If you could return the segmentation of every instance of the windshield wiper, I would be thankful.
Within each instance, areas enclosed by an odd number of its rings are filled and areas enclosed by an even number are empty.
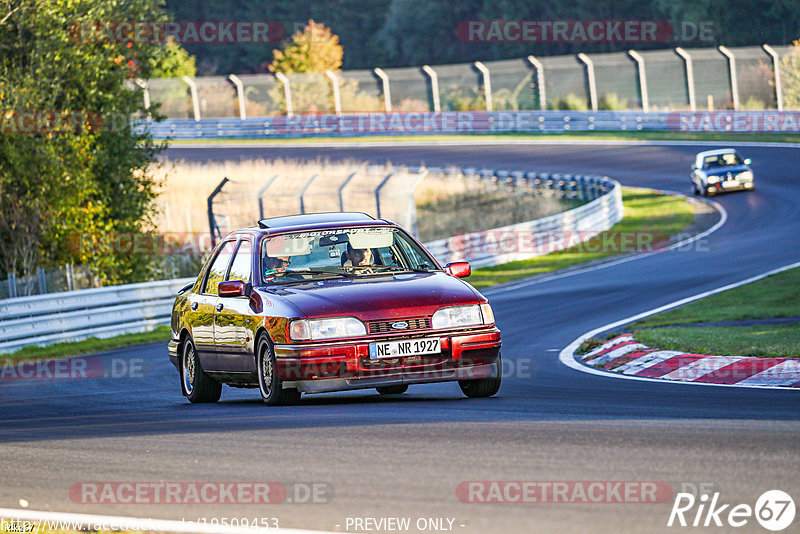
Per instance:
[[[409,272],[428,273],[433,272],[433,270],[413,267],[388,266],[387,266],[376,266],[373,268],[382,269],[386,271],[401,272]]]

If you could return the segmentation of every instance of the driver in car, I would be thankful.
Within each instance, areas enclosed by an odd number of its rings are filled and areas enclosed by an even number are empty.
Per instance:
[[[275,273],[282,273],[286,271],[290,263],[290,257],[272,257],[266,256],[264,263],[265,274],[267,275]]]
[[[373,258],[373,254],[371,249],[359,249],[353,248],[351,244],[348,242],[345,254],[346,261],[343,263],[343,267],[357,267],[372,266],[374,265]],[[371,269],[365,269],[366,272],[371,272]]]

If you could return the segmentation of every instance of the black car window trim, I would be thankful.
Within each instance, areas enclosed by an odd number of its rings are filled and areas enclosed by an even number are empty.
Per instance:
[[[211,268],[219,255],[225,248],[228,243],[234,243],[234,248],[236,248],[239,240],[238,238],[234,238],[223,241],[213,258],[209,263],[205,273],[200,294],[208,296],[219,296],[212,294],[206,292],[208,279]],[[227,277],[234,254],[231,254],[231,256],[226,267],[225,276]]]
[[[251,247],[251,253],[250,251],[251,258],[249,264],[249,280],[245,283],[252,283],[253,275],[253,264],[252,260],[253,250],[252,242],[249,236],[244,235],[240,237],[236,244],[234,252],[226,270],[226,274],[222,281],[230,281],[231,270],[235,261],[239,251],[245,242],[249,243]]]
[[[422,246],[416,243],[413,237],[402,228],[397,226],[375,227],[370,226],[366,227],[355,226],[346,228],[336,229],[344,231],[356,229],[391,228],[393,232],[401,234],[409,246],[413,249],[414,244],[419,247],[419,252],[414,252],[420,256],[420,259],[426,259],[430,260],[430,270],[425,272],[441,271],[442,269],[432,255]],[[257,245],[258,254],[258,258],[256,271],[259,285],[265,285],[262,269],[266,243],[271,238],[280,235],[307,234],[315,232],[331,231],[331,229],[323,230],[307,230],[270,235],[266,233],[262,234]],[[411,265],[411,260],[399,244],[393,244],[392,248],[397,249],[408,267]]]

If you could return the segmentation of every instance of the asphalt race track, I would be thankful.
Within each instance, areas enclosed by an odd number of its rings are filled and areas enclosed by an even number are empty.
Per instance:
[[[503,291],[487,291],[503,334],[506,375],[498,397],[474,401],[463,398],[456,383],[413,387],[403,397],[381,398],[373,391],[303,397],[300,406],[273,409],[263,405],[256,390],[225,389],[218,405],[190,405],[180,394],[177,374],[168,361],[165,344],[124,349],[97,357],[107,369],[114,361],[141,366],[141,371],[122,378],[0,382],[0,507],[17,508],[22,497],[35,509],[165,518],[276,517],[282,527],[346,531],[347,518],[410,517],[413,533],[418,518],[454,518],[452,531],[468,533],[594,532],[694,532],[694,528],[666,527],[673,500],[656,504],[480,504],[459,502],[455,488],[464,481],[666,481],[678,492],[683,485],[709,484],[724,503],[752,505],[765,490],[780,489],[800,499],[800,392],[620,380],[578,372],[558,362],[558,352],[584,331],[800,260],[800,151],[783,147],[740,148],[754,163],[756,191],[716,197],[729,214],[728,223],[690,250],[677,250]],[[410,146],[402,143],[372,147],[270,147],[172,148],[167,156],[199,161],[259,157],[358,159],[400,163],[607,174],[625,184],[689,192],[688,170],[697,147],[682,145],[503,144],[488,146],[459,144]],[[234,481],[321,482],[330,484],[334,495],[328,503],[256,505],[85,504],[69,495],[70,486],[84,481]],[[753,519],[737,532],[765,532]],[[798,532],[798,518],[788,532]]]

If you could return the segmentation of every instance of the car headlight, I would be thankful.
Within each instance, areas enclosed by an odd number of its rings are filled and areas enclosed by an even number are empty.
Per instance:
[[[707,182],[710,184],[714,184],[719,182],[720,180],[718,176],[710,176],[707,178]]]
[[[290,322],[289,335],[290,339],[295,341],[310,340],[321,340],[339,338],[345,338],[362,336],[366,336],[366,328],[363,322],[356,318],[352,317],[344,317],[340,318],[326,319],[297,320]]]
[[[753,173],[750,171],[745,171],[741,173],[738,176],[739,179],[752,180],[753,178]]]
[[[483,324],[492,324],[494,320],[493,314],[489,303],[480,305],[468,305],[443,308],[438,310],[433,314],[432,321],[432,327],[435,329],[451,328],[469,326],[475,326]]]

